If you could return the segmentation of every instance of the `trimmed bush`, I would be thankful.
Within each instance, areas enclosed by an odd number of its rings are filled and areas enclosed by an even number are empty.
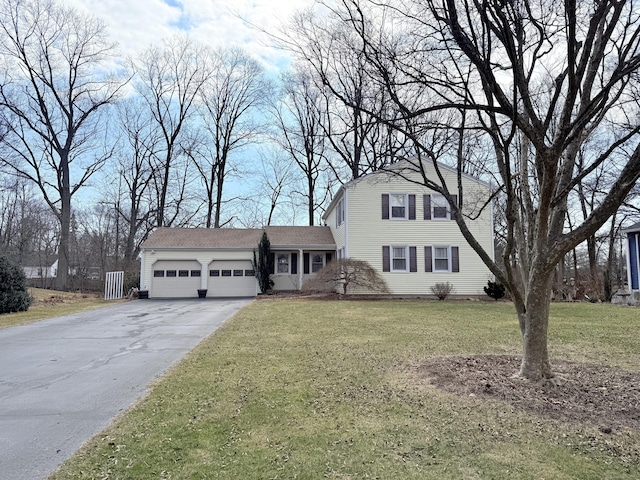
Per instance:
[[[6,256],[0,256],[0,313],[6,313],[22,311],[27,311],[32,302],[32,299],[28,292],[25,274],[20,266],[12,262]]]

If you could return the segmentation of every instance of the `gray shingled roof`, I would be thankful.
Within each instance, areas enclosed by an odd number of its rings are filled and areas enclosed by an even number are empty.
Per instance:
[[[272,248],[285,247],[316,247],[324,249],[335,249],[335,241],[328,227],[292,226],[270,226],[263,229],[241,229],[221,228],[217,229],[197,228],[175,228],[161,227],[155,230],[142,245],[142,249],[159,248],[215,248],[252,249],[256,247],[264,230],[267,232]]]

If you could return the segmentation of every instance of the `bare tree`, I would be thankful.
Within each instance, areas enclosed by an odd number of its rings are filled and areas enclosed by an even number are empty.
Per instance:
[[[197,143],[203,143],[202,152],[192,148],[191,154],[206,190],[207,198],[206,228],[222,226],[221,217],[224,183],[229,173],[230,154],[251,142],[256,142],[259,134],[264,128],[257,120],[259,111],[265,105],[271,93],[271,86],[265,77],[261,65],[241,49],[235,48],[219,49],[210,52],[209,61],[213,68],[213,72],[204,84],[200,92],[202,120],[205,135],[202,141]]]
[[[166,41],[163,46],[151,46],[138,57],[130,62],[130,67],[134,75],[134,85],[144,100],[157,133],[154,137],[155,145],[146,145],[153,153],[151,167],[153,174],[153,184],[157,198],[155,221],[156,226],[171,226],[181,216],[180,207],[184,201],[185,181],[188,177],[185,165],[187,160],[184,154],[190,141],[188,133],[195,114],[195,103],[206,79],[211,75],[212,71],[205,48],[182,35]]]
[[[338,180],[345,182],[382,168],[406,156],[410,148],[407,143],[407,137],[397,130],[379,122],[378,118],[395,114],[395,104],[378,82],[371,82],[365,52],[365,44],[357,33],[349,29],[340,13],[335,10],[326,18],[316,17],[311,10],[298,13],[280,37],[274,39],[278,46],[291,50],[301,64],[306,66],[320,93],[320,125],[333,154],[325,154]]]
[[[124,220],[124,248],[123,255],[126,263],[132,263],[137,256],[139,246],[153,228],[153,216],[156,210],[157,196],[152,195],[151,188],[154,177],[154,159],[158,157],[156,150],[160,144],[160,134],[143,102],[138,98],[130,98],[119,105],[118,125],[120,132],[121,147],[118,151],[114,174],[119,179],[117,183],[111,182],[106,187],[110,197],[104,201],[113,204],[120,220]]]
[[[59,263],[56,284],[58,289],[68,288],[69,244],[72,198],[102,166],[110,155],[108,151],[100,153],[98,143],[105,139],[106,131],[101,114],[105,107],[114,101],[122,85],[121,81],[106,74],[106,62],[114,52],[115,45],[107,41],[104,24],[97,19],[57,5],[51,0],[1,0],[0,5],[0,52],[4,67],[0,81],[0,114],[9,131],[3,139],[5,147],[0,162],[7,171],[31,181],[36,185],[60,223]],[[76,177],[72,176],[71,164],[77,164]]]
[[[318,181],[326,173],[327,167],[325,158],[326,138],[321,123],[324,116],[323,107],[323,97],[310,75],[299,67],[293,69],[281,75],[281,94],[279,99],[272,109],[280,132],[279,143],[290,156],[303,174],[306,187],[303,192],[306,202],[309,225],[313,227],[317,208],[326,201],[326,191],[319,197]]]
[[[403,114],[402,118],[379,118],[413,137],[419,156],[412,169],[423,174],[423,184],[444,195],[452,206],[452,214],[465,238],[499,280],[510,290],[518,316],[523,339],[523,356],[519,376],[534,380],[554,378],[549,359],[547,340],[552,283],[556,266],[567,252],[595,233],[620,206],[640,175],[638,107],[634,91],[640,65],[640,11],[632,2],[609,0],[594,2],[523,0],[518,2],[447,0],[407,1],[385,7],[373,2],[344,0],[337,12],[362,40],[372,82],[377,81],[385,86]],[[429,139],[441,138],[441,145],[455,145],[456,136],[465,131],[481,132],[494,147],[497,188],[504,194],[506,227],[503,260],[499,266],[476,240],[460,207],[466,200],[460,185],[456,203],[437,167],[437,160],[460,165],[453,153],[436,152],[424,138],[407,132],[405,119],[427,118],[433,126]],[[565,228],[568,195],[590,173],[599,168],[618,173],[611,186],[581,223],[568,232]],[[594,151],[579,169],[576,156],[586,141],[604,131],[616,133]],[[434,162],[436,177],[427,177],[422,161]],[[438,122],[438,117],[457,117],[452,127]],[[412,103],[416,91],[422,91],[423,104]]]

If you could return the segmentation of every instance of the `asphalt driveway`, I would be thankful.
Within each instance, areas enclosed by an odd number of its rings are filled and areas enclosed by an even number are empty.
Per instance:
[[[0,330],[0,477],[4,480],[31,480],[45,477],[92,436],[110,423],[114,416],[125,410],[145,393],[148,385],[249,301],[245,299],[214,300],[210,299],[185,300],[138,300],[22,326]]]

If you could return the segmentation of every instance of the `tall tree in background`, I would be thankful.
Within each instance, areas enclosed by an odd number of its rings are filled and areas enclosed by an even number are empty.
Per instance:
[[[368,1],[343,0],[335,12],[363,42],[370,80],[385,86],[403,116],[379,118],[413,137],[420,160],[437,161],[459,163],[442,149],[435,155],[432,144],[406,130],[407,119],[426,118],[433,126],[431,140],[441,137],[442,145],[451,144],[465,131],[481,132],[494,149],[494,172],[505,201],[506,236],[502,263],[497,264],[475,239],[458,205],[465,205],[460,185],[457,204],[440,175],[428,177],[421,162],[414,162],[411,168],[423,174],[424,185],[444,195],[452,206],[452,214],[466,240],[513,296],[523,340],[523,355],[519,375],[532,380],[549,379],[554,376],[549,359],[547,337],[552,286],[556,266],[567,252],[596,232],[618,208],[640,176],[640,158],[637,83],[640,67],[640,9],[636,3],[614,0],[591,2],[531,0],[516,1],[407,0],[388,8]],[[597,169],[616,173],[611,188],[596,201],[585,219],[568,232],[565,228],[567,198],[587,175]],[[597,143],[585,163],[578,169],[578,153],[587,140],[606,131],[607,143]],[[416,92],[421,91],[425,102],[415,107]]]
[[[239,47],[214,50],[210,52],[209,60],[214,72],[209,76],[200,92],[201,110],[204,132],[204,151],[193,157],[207,192],[207,204],[206,227],[218,228],[222,226],[221,215],[223,200],[223,188],[229,169],[230,153],[252,142],[256,144],[259,134],[265,129],[257,120],[261,108],[265,106],[272,88],[264,75],[263,69],[260,64]]]
[[[281,95],[273,109],[279,131],[280,145],[293,159],[303,174],[307,188],[302,192],[306,200],[308,219],[308,224],[313,227],[317,208],[326,201],[327,189],[318,199],[318,182],[327,169],[325,156],[326,138],[321,123],[324,116],[323,107],[323,97],[310,75],[301,68],[296,68],[284,73],[281,77]]]
[[[109,199],[104,200],[112,202],[120,220],[124,220],[124,248],[123,255],[126,263],[131,264],[137,257],[139,244],[147,237],[153,227],[153,213],[157,210],[155,202],[159,199],[151,193],[151,184],[154,178],[154,160],[157,156],[156,148],[159,148],[161,136],[143,102],[138,98],[132,98],[120,103],[118,123],[120,133],[121,147],[116,156],[117,162],[114,166],[116,175],[119,180],[116,185],[113,181],[107,188]]]
[[[147,145],[154,153],[151,166],[157,199],[155,218],[155,226],[171,226],[179,216],[184,197],[187,163],[185,151],[195,110],[195,103],[206,79],[213,73],[204,47],[183,36],[179,36],[164,42],[163,46],[152,46],[129,63],[134,76],[134,87],[143,98],[157,133],[155,146]]]
[[[69,244],[72,198],[103,165],[111,153],[99,151],[106,136],[105,119],[101,114],[105,107],[115,100],[123,83],[107,74],[105,64],[114,53],[115,46],[107,40],[104,24],[97,19],[57,5],[52,0],[1,0],[0,5],[0,54],[3,66],[0,82],[0,116],[9,129],[4,141],[0,164],[3,169],[34,182],[60,223],[59,259],[56,286],[59,290],[68,288]],[[78,166],[71,172],[71,164]]]
[[[296,15],[281,37],[274,40],[278,45],[292,52],[301,64],[306,66],[321,95],[319,109],[322,114],[320,124],[333,155],[327,154],[328,164],[338,179],[343,183],[380,169],[406,156],[407,140],[397,129],[389,128],[379,122],[380,117],[392,114],[395,104],[378,82],[371,82],[365,52],[366,45],[357,33],[351,30],[339,13],[334,10],[332,15],[321,18],[315,16],[312,11],[304,11]]]

